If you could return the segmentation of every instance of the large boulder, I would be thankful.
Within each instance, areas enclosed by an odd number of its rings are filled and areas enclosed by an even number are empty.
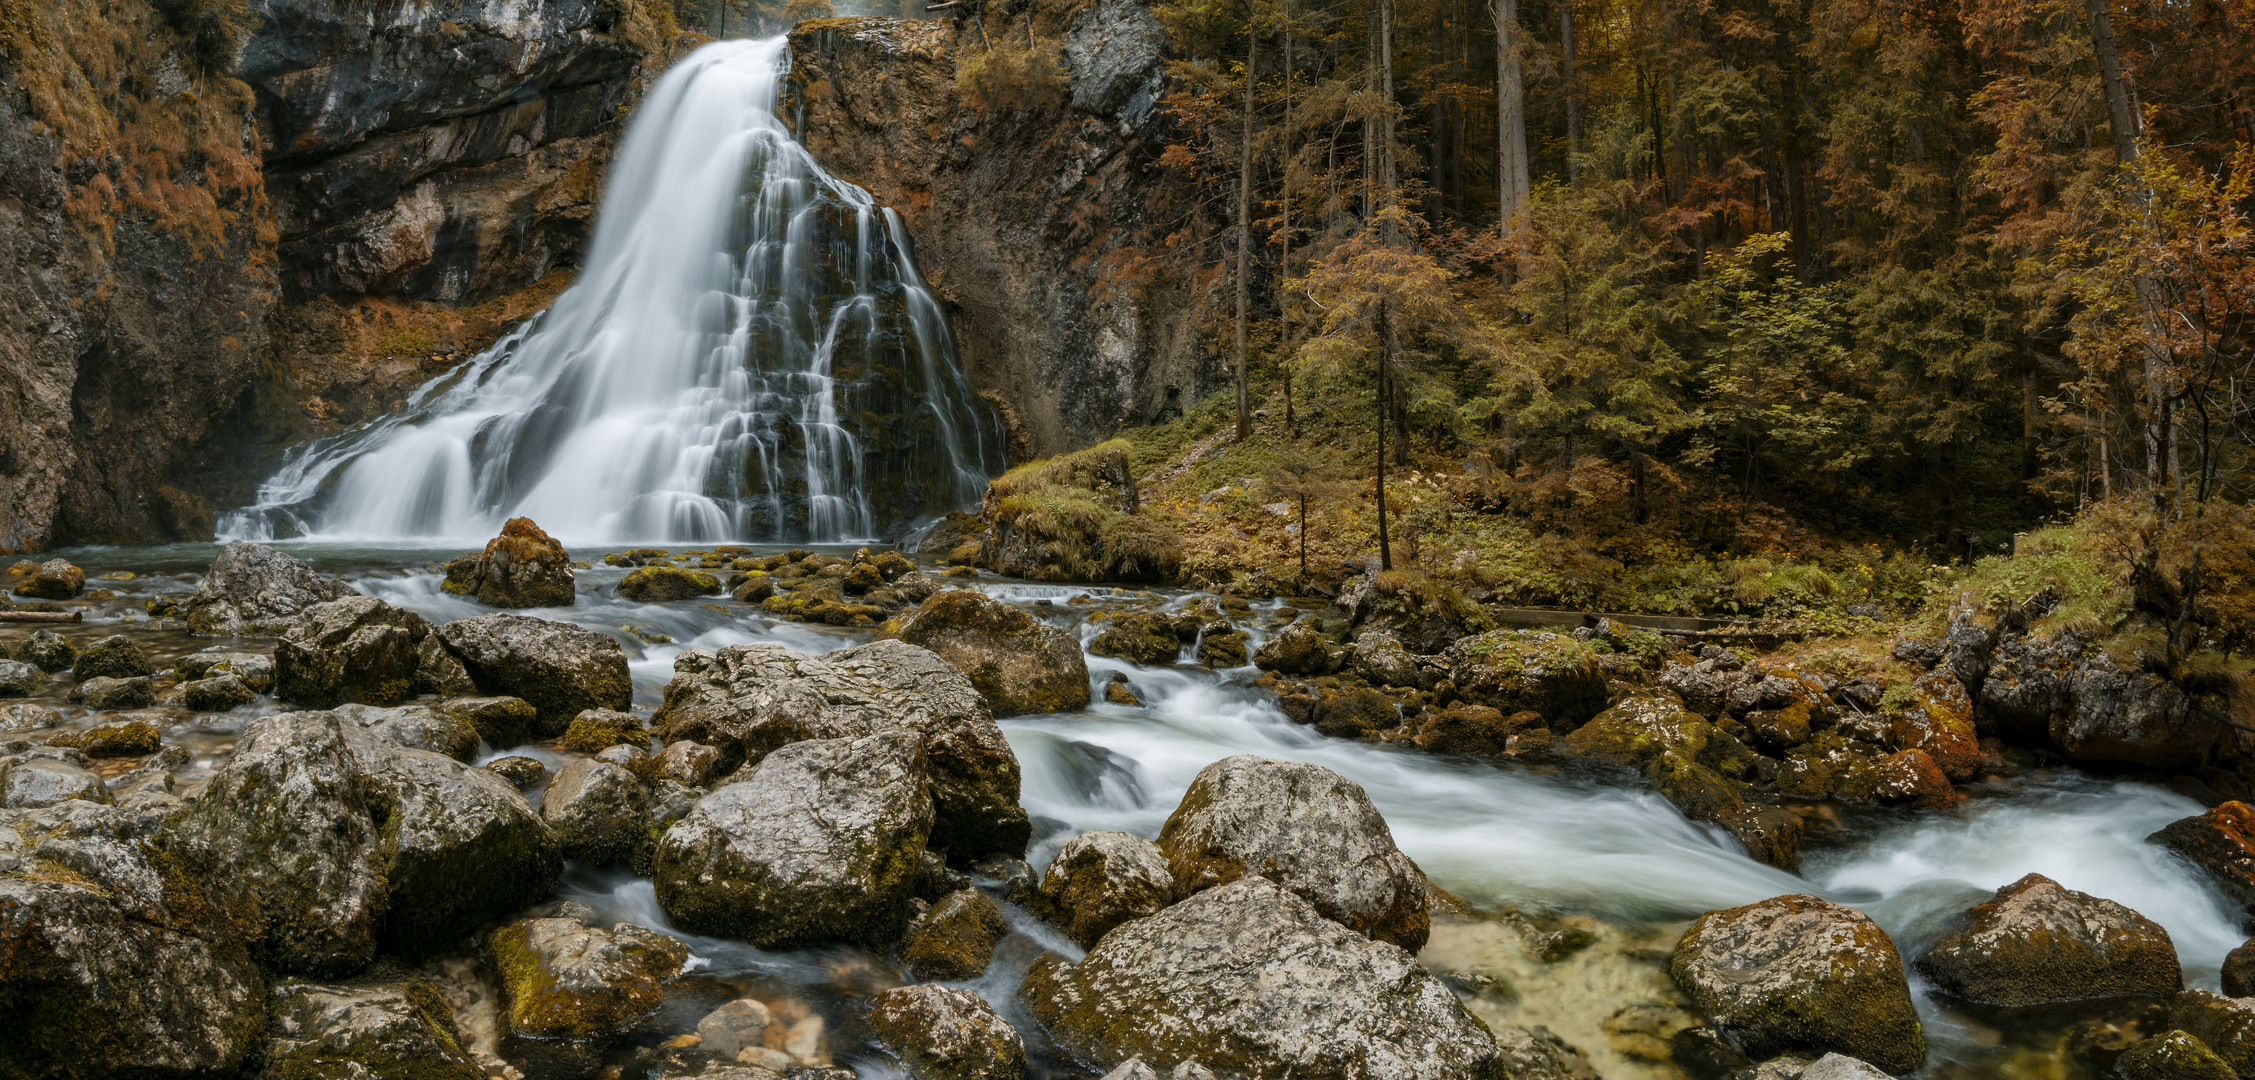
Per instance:
[[[615,638],[571,624],[499,612],[443,624],[437,632],[446,649],[460,659],[481,693],[513,695],[535,706],[538,734],[557,735],[582,711],[594,708],[629,709],[632,699],[632,681],[625,653]]]
[[[302,561],[262,544],[235,540],[223,546],[193,595],[182,605],[190,631],[205,635],[279,635],[296,624],[297,618],[308,607],[357,594],[350,585],[321,574]]]
[[[1164,852],[1147,840],[1122,832],[1096,831],[1075,836],[1058,850],[1040,882],[1032,904],[1082,946],[1091,947],[1117,925],[1159,912],[1182,897]]]
[[[664,1003],[666,989],[681,972],[690,954],[685,943],[627,922],[604,929],[567,917],[525,919],[495,931],[487,945],[501,984],[502,1007],[509,1057],[529,1061],[531,1075],[591,1075],[600,1065],[602,1052]]]
[[[2167,930],[2122,905],[2064,888],[2043,875],[2031,874],[1999,889],[1994,898],[1966,912],[1964,923],[1934,943],[1916,965],[1939,990],[1975,1005],[2012,1008],[2134,996],[2166,1000],[2182,988],[2181,967]]]
[[[647,790],[629,770],[611,762],[583,757],[560,769],[542,797],[541,814],[552,828],[565,858],[593,865],[632,864],[650,843],[650,802]]]
[[[424,644],[433,632],[431,624],[420,615],[371,596],[355,595],[305,608],[275,648],[275,695],[294,704],[319,709],[346,703],[391,705],[439,688],[434,681],[445,677],[424,678]]]
[[[426,982],[413,980],[402,983],[340,985],[288,984],[274,990],[271,1040],[267,1045],[264,1075],[272,1080],[357,1080],[378,1077],[414,1077],[420,1080],[477,1080],[485,1075],[462,1045],[453,1014],[436,989]]]
[[[1197,623],[1154,612],[1133,612],[1111,616],[1088,646],[1088,652],[1094,655],[1122,659],[1141,665],[1156,666],[1171,664],[1178,658],[1181,648],[1197,634]]]
[[[480,553],[466,554],[449,561],[441,588],[448,593],[469,597],[486,606],[504,608],[570,606],[576,602],[576,588],[569,556],[561,544],[538,527],[530,518],[509,518],[498,535]]]
[[[131,638],[124,635],[108,635],[77,651],[71,672],[75,680],[83,682],[97,678],[113,678],[126,679],[150,675],[153,666],[142,648]]]
[[[475,926],[546,896],[562,870],[553,834],[514,787],[494,774],[444,756],[386,742],[352,717],[331,711],[266,715],[245,726],[232,759],[215,775],[179,826],[182,845],[251,934],[263,961],[277,971],[331,978],[364,968],[380,945],[412,957],[449,944]]]
[[[1757,1060],[1793,1052],[1817,1055],[1837,1051],[1899,1074],[1913,1071],[1925,1056],[1925,1042],[1898,953],[1888,935],[1862,913],[1809,896],[1785,896],[1738,908],[1708,913],[1693,923],[1675,948],[1669,969],[1698,1010],[1735,1035],[1747,1053]]]
[[[931,845],[963,864],[992,854],[1018,858],[1029,840],[1032,826],[1018,801],[1022,772],[1014,753],[971,681],[934,652],[899,641],[883,640],[813,658],[773,645],[731,646],[718,651],[688,650],[675,660],[675,673],[652,723],[668,741],[684,739],[716,747],[725,753],[723,767],[756,762],[781,747],[806,739],[855,739],[884,731],[909,730],[922,737],[935,808]]]
[[[1553,731],[1569,732],[1607,707],[1606,681],[1593,648],[1566,635],[1512,630],[1497,630],[1459,639],[1449,646],[1445,657],[1458,692],[1470,701],[1497,709],[1507,715],[1529,710],[1542,716]]]
[[[732,937],[772,950],[830,941],[880,942],[895,936],[907,920],[921,852],[933,826],[933,805],[922,738],[914,731],[893,729],[855,739],[818,739],[794,743],[766,756],[747,780],[722,787],[704,798],[660,839],[653,865],[657,899],[674,923],[686,931]]]
[[[882,635],[930,650],[965,673],[996,717],[1069,711],[1087,707],[1090,697],[1086,661],[1078,641],[1063,630],[1043,622],[1020,609],[967,589],[937,593],[883,628]]]
[[[1402,948],[1346,930],[1296,895],[1264,877],[1248,876],[1114,929],[1076,965],[1045,956],[1027,974],[1020,992],[1061,1048],[1104,1069],[1137,1057],[1163,1070],[1193,1058],[1222,1075],[1307,1080],[1501,1080],[1496,1041],[1447,988]]]
[[[2073,708],[2053,716],[2049,731],[2053,743],[2071,759],[2125,763],[2161,769],[2190,770],[2206,763],[2227,730],[2197,708],[2182,688],[2168,678],[2123,664],[2102,649],[2092,649],[2081,659],[2072,676]]]
[[[879,1042],[901,1059],[913,1080],[1022,1080],[1027,1070],[1023,1038],[982,999],[966,991],[926,984],[890,988],[873,995],[868,1023]]]
[[[721,593],[723,587],[719,578],[701,571],[671,566],[653,565],[635,569],[626,574],[615,588],[618,598],[649,603],[673,602]]]
[[[2230,800],[2201,814],[2178,820],[2149,836],[2149,841],[2159,843],[2205,873],[2251,920],[2255,920],[2255,808]]]
[[[75,598],[83,589],[86,575],[82,569],[62,559],[50,559],[36,567],[19,582],[14,590],[17,595],[41,599],[58,600]]]
[[[1238,755],[1213,763],[1199,773],[1161,831],[1157,845],[1167,858],[1175,883],[1186,893],[1195,893],[1253,875],[1265,876],[1307,900],[1323,915],[1372,938],[1415,951],[1424,947],[1430,927],[1423,873],[1396,846],[1386,824],[1360,786],[1321,766]]]
[[[1347,657],[1346,651],[1319,630],[1310,619],[1304,618],[1286,627],[1254,650],[1252,658],[1255,665],[1264,670],[1293,675],[1323,675],[1337,670]]]
[[[263,1041],[265,1018],[262,980],[247,949],[234,935],[228,912],[158,846],[164,810],[131,811],[73,799],[43,809],[0,812],[0,927],[0,1075],[28,1077],[173,1076],[232,1074]]]

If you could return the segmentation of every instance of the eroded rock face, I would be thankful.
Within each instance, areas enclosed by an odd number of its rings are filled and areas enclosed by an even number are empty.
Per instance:
[[[266,1076],[290,1080],[338,1080],[366,1076],[409,1076],[434,1080],[476,1080],[484,1074],[461,1045],[453,1015],[435,990],[424,982],[352,985],[285,984],[273,992],[272,1042],[268,1043]]]
[[[1077,639],[1017,608],[968,589],[936,593],[912,611],[885,625],[883,635],[931,650],[967,675],[996,718],[1025,714],[1069,711],[1086,707],[1090,698],[1086,662]]]
[[[1940,990],[1979,1006],[2020,1007],[2130,996],[2166,999],[2183,987],[2178,957],[2166,930],[2123,905],[2064,888],[2042,875],[2031,874],[1998,890],[1994,899],[1967,911],[1965,924],[1937,941],[1916,963]]]
[[[1807,896],[1787,896],[1701,916],[1677,943],[1670,972],[1700,1010],[1740,1038],[1748,1055],[1760,1059],[1790,1052],[1846,1054],[1900,1074],[1914,1070],[1925,1055],[1924,1039],[1899,957],[1889,936],[1860,912]]]
[[[163,826],[164,810],[133,811],[74,800],[37,810],[0,811],[0,863],[16,871],[0,875],[0,1012],[7,1017],[7,1036],[0,1039],[0,1071],[29,1076],[191,1075],[232,1072],[264,1039],[263,979],[210,897],[176,859],[155,847]]]
[[[1042,878],[1036,894],[1041,912],[1083,946],[1092,947],[1109,931],[1122,923],[1157,913],[1182,896],[1163,850],[1145,839],[1121,832],[1097,831],[1076,836],[1059,849]]]
[[[965,991],[926,984],[891,988],[875,994],[869,1016],[870,1028],[884,1045],[900,1057],[916,1080],[1022,1080],[1026,1072],[1025,1052],[1021,1036],[981,998]]]
[[[482,552],[460,556],[447,563],[443,591],[470,597],[487,606],[505,608],[569,606],[576,602],[576,587],[569,556],[563,547],[529,518],[511,518]]]
[[[1249,877],[1198,894],[1156,915],[1116,928],[1077,965],[1044,958],[1029,973],[1020,991],[1059,1044],[1080,1058],[1106,1068],[1136,1056],[1164,1071],[1192,1058],[1223,1075],[1295,1077],[1310,1080],[1433,1080],[1496,1077],[1496,1042],[1445,987],[1401,948],[1348,931],[1267,878]]]
[[[763,948],[785,948],[830,941],[882,942],[898,932],[908,919],[919,859],[933,824],[933,806],[922,739],[913,731],[894,729],[856,739],[816,739],[791,744],[766,756],[747,780],[722,787],[704,798],[659,840],[653,874],[658,901],[682,929],[746,940]]]
[[[1014,754],[970,680],[934,653],[903,642],[883,640],[813,658],[773,645],[731,646],[718,651],[690,650],[681,655],[652,725],[669,740],[685,739],[720,748],[734,762],[756,763],[778,748],[806,739],[851,739],[892,730],[909,730],[921,736],[936,811],[930,843],[952,860],[966,863],[988,855],[1021,856],[1030,835],[1030,824],[1018,801],[1021,773]]]
[[[319,573],[303,561],[265,545],[233,540],[223,546],[196,590],[183,605],[191,631],[207,635],[280,635],[296,625],[300,614],[316,605],[357,595],[357,591],[340,581]]]
[[[632,683],[625,655],[615,638],[566,623],[510,614],[492,614],[446,623],[436,630],[447,651],[458,657],[481,692],[511,695],[531,703],[537,712],[536,731],[541,734],[559,734],[581,711],[600,708],[626,711],[632,704]]]

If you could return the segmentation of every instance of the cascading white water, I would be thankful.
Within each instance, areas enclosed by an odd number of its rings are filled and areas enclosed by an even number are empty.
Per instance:
[[[548,310],[476,359],[418,389],[401,412],[292,450],[253,506],[226,516],[223,537],[482,540],[510,516],[526,515],[571,543],[867,539],[914,518],[974,504],[1001,460],[999,424],[961,379],[943,313],[916,273],[901,220],[858,187],[829,176],[790,135],[775,113],[790,54],[782,37],[708,44],[664,75],[636,114],[619,148],[582,278]]]

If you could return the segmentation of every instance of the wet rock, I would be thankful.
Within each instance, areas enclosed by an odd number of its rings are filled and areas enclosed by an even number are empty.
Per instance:
[[[188,682],[182,685],[183,703],[190,710],[208,712],[223,712],[253,701],[257,696],[248,683],[235,674],[223,674],[215,677]]]
[[[264,1040],[263,980],[214,899],[155,844],[163,827],[163,811],[134,811],[72,799],[43,809],[0,811],[0,865],[17,869],[0,875],[0,956],[6,957],[0,997],[7,1033],[0,1041],[0,1071],[23,1076],[230,1075]]]
[[[599,708],[583,711],[573,718],[563,737],[562,744],[565,749],[592,754],[611,746],[621,745],[647,750],[650,736],[639,719],[626,712]]]
[[[1640,693],[1626,697],[1565,736],[1564,745],[1568,754],[1642,768],[1668,754],[1695,760],[1706,753],[1715,729],[1705,718],[1687,710],[1674,694],[1663,690]]]
[[[2042,875],[2031,874],[1998,890],[1995,898],[1966,912],[1963,924],[1934,943],[1916,965],[1941,991],[1976,1005],[2012,1008],[2134,996],[2167,999],[2183,987],[2178,957],[2166,930],[2122,905],[2064,888]]]
[[[1198,664],[1218,670],[1242,667],[1248,663],[1247,635],[1242,631],[1224,625],[1210,626],[1201,632],[1196,649]]]
[[[670,566],[644,566],[631,571],[622,578],[616,587],[616,595],[622,599],[646,603],[666,603],[719,594],[722,590],[720,580],[709,573]]]
[[[1120,678],[1106,682],[1104,690],[1105,700],[1110,704],[1126,706],[1141,706],[1142,702],[1128,683]]]
[[[1671,961],[1671,973],[1699,1010],[1736,1035],[1751,1057],[1765,1058],[1788,1052],[1843,1053],[1900,1074],[1915,1069],[1925,1055],[1925,1043],[1898,954],[1888,935],[1860,912],[1807,896],[1787,896],[1701,916],[1678,943]]]
[[[1473,703],[1488,705],[1508,715],[1526,710],[1540,714],[1552,730],[1566,733],[1607,708],[1605,677],[1590,647],[1564,635],[1500,629],[1461,639],[1450,646],[1445,657],[1458,692]]]
[[[1293,893],[1264,877],[1252,876],[1198,894],[1161,912],[1114,929],[1076,965],[1045,956],[1027,975],[1020,992],[1062,1048],[1103,1068],[1134,1056],[1163,1069],[1193,1057],[1231,1075],[1284,1076],[1314,1080],[1445,1080],[1488,1075],[1498,1052],[1494,1039],[1446,987],[1399,947],[1345,930]]]
[[[2221,988],[2227,997],[2255,997],[2255,940],[2250,940],[2228,953],[2221,967]]]
[[[423,637],[418,647],[418,664],[416,674],[416,685],[419,692],[444,698],[468,696],[478,693],[479,689],[461,660],[448,650],[439,634],[431,633]]]
[[[1951,781],[1971,780],[1979,771],[1983,757],[1975,727],[1973,702],[1953,674],[1939,667],[1916,680],[1906,693],[1883,698],[1882,709],[1888,724],[1888,743],[1896,748],[1924,750]]]
[[[1071,711],[1089,704],[1088,669],[1078,641],[1065,631],[1041,621],[1022,610],[968,590],[936,593],[910,612],[886,624],[881,635],[928,649],[963,672],[982,696],[995,717]]]
[[[546,765],[537,759],[523,756],[506,756],[488,762],[484,767],[517,788],[522,789],[538,782],[546,775]]]
[[[1115,658],[1146,666],[1164,666],[1175,662],[1185,641],[1174,617],[1160,613],[1132,612],[1115,615],[1105,622],[1103,630],[1089,643],[1087,651],[1093,655]]]
[[[190,654],[175,662],[174,671],[176,680],[185,683],[227,675],[236,676],[255,693],[272,692],[275,677],[272,658],[265,654],[235,651],[221,648]]]
[[[2179,1030],[2173,1030],[2144,1040],[2128,1048],[2114,1061],[2114,1074],[2122,1080],[2237,1080],[2240,1073],[2192,1034]]]
[[[669,743],[653,758],[651,769],[654,775],[694,787],[706,787],[718,774],[723,754],[716,748],[693,742],[683,740]]]
[[[144,708],[154,704],[154,685],[148,677],[119,678],[107,677],[96,677],[81,681],[73,688],[68,696],[70,700],[97,711]]]
[[[1092,947],[1109,931],[1123,923],[1159,912],[1182,897],[1164,852],[1149,841],[1122,832],[1096,831],[1075,836],[1059,849],[1037,887],[1038,910],[1083,947]]]
[[[1508,716],[1491,707],[1453,702],[1444,708],[1427,708],[1420,718],[1413,740],[1418,747],[1435,753],[1465,755],[1501,755],[1510,752],[1512,735],[1541,725],[1541,718],[1530,711]]]
[[[442,591],[469,597],[486,606],[504,608],[570,606],[576,602],[576,588],[570,558],[563,547],[528,518],[509,518],[498,535],[479,553],[462,555],[448,562]]]
[[[46,680],[38,668],[28,663],[12,660],[0,660],[0,696],[26,696],[34,693],[43,686]]]
[[[805,739],[857,738],[888,730],[910,730],[922,737],[936,815],[930,844],[960,864],[991,855],[1021,856],[1032,828],[1018,801],[1021,773],[1016,757],[969,679],[933,652],[889,639],[811,658],[774,645],[731,646],[718,651],[689,650],[676,659],[674,677],[652,722],[667,740],[686,739],[722,749],[728,768],[738,762],[755,763],[777,748]]]
[[[63,721],[61,714],[55,710],[42,706],[19,702],[0,705],[0,734],[17,734],[59,726]]]
[[[129,679],[149,675],[153,667],[143,651],[131,638],[122,635],[109,635],[77,652],[72,669],[73,678],[81,682],[97,678]]]
[[[714,1010],[699,1021],[695,1030],[700,1039],[699,1048],[725,1061],[734,1061],[743,1050],[762,1048],[765,1033],[773,1019],[765,1004],[755,999],[744,998],[729,1002]]]
[[[72,799],[80,799],[95,803],[109,803],[112,799],[100,776],[78,764],[54,757],[32,756],[26,757],[0,758],[0,809],[24,809],[44,807]]]
[[[2171,1002],[2167,1025],[2195,1038],[2242,1077],[2255,1073],[2255,1000],[2225,997],[2205,990],[2185,990]]]
[[[142,756],[156,752],[161,742],[161,730],[149,720],[129,718],[93,726],[72,740],[71,744],[85,753],[88,757],[101,758]],[[145,680],[120,680],[126,683]],[[122,706],[94,706],[99,707],[126,707]]]
[[[290,703],[322,709],[346,702],[382,706],[402,703],[420,692],[418,673],[422,665],[420,647],[432,631],[430,623],[417,614],[372,597],[359,595],[306,607],[275,648],[276,696]]]
[[[2053,719],[2070,713],[2074,702],[2073,676],[2084,649],[2071,631],[2038,638],[2008,633],[1997,645],[1978,694],[1978,717],[1986,732],[1993,731],[2016,743],[2040,745],[2049,740]]]
[[[2208,759],[2225,729],[2192,708],[2191,700],[2180,687],[2158,675],[2125,667],[2104,650],[2091,650],[2077,665],[2072,679],[2073,709],[2053,716],[2049,731],[2053,743],[2070,758],[2083,761],[2121,762],[2163,769],[2192,771]]]
[[[2251,919],[2255,919],[2255,809],[2235,801],[2221,804],[2200,815],[2178,820],[2149,836],[2148,841],[2159,843],[2205,872]]]
[[[63,559],[50,559],[36,567],[17,584],[14,591],[17,595],[41,599],[58,600],[75,598],[83,590],[85,575],[83,570]]]
[[[1105,1075],[1101,1080],[1214,1080],[1214,1074],[1195,1060],[1187,1060],[1178,1064],[1171,1070],[1163,1073],[1146,1064],[1140,1057],[1132,1057]]]
[[[363,1077],[414,1077],[421,1080],[479,1080],[484,1074],[461,1044],[454,1017],[437,991],[426,982],[364,985],[285,984],[273,990],[271,1030],[263,1076],[279,1080],[356,1080]]]
[[[1909,749],[1882,758],[1876,763],[1877,785],[1873,791],[1878,802],[1893,804],[1906,804],[1923,809],[1939,809],[1954,805],[1961,801],[1941,767],[1923,750]]]
[[[880,1043],[900,1057],[914,1080],[1022,1080],[1027,1069],[1022,1037],[981,998],[965,991],[930,985],[913,985],[888,989],[875,994],[867,1022]]]
[[[1191,895],[1253,874],[1267,877],[1312,903],[1317,911],[1364,935],[1414,951],[1423,947],[1430,929],[1424,876],[1396,846],[1388,828],[1360,786],[1323,767],[1240,755],[1214,762],[1200,772],[1162,829],[1157,845],[1165,855],[1176,884]]]
[[[405,706],[388,709],[379,709],[361,705],[345,705],[335,710],[360,722],[379,738],[403,747],[433,752],[467,763],[475,760],[480,743],[476,730],[456,716],[425,706]]]
[[[649,843],[649,796],[642,784],[624,767],[593,759],[578,759],[560,769],[542,797],[541,813],[554,833],[565,858],[592,865],[631,864]]]
[[[1358,635],[1353,646],[1351,663],[1355,673],[1377,686],[1420,687],[1426,683],[1414,658],[1393,634],[1371,629]]]
[[[355,595],[357,591],[339,580],[320,574],[302,561],[262,544],[235,540],[223,546],[196,590],[182,606],[191,632],[204,635],[279,635],[295,625],[299,615],[309,607]]]
[[[42,629],[35,631],[17,643],[11,655],[14,660],[30,664],[42,671],[51,674],[71,668],[76,658],[76,649],[68,640],[50,630]]]
[[[530,737],[539,713],[530,703],[514,696],[459,698],[442,703],[438,708],[458,720],[471,726],[483,742],[497,749],[510,749],[520,745]]]
[[[730,590],[731,597],[740,602],[750,604],[759,604],[774,596],[776,592],[774,581],[770,574],[760,571],[752,571],[741,575],[741,580],[737,580]]]
[[[894,729],[856,739],[819,739],[793,743],[766,756],[746,780],[718,788],[662,836],[653,864],[657,898],[670,917],[686,931],[733,937],[770,950],[836,940],[874,943],[889,939],[906,922],[921,849],[932,827],[933,809],[922,739],[914,731]]]
[[[606,929],[585,925],[577,918],[526,919],[495,931],[487,947],[500,978],[505,1055],[525,1062],[533,1075],[564,1073],[590,1074],[600,1065],[602,1052],[623,1037],[633,1024],[657,1010],[664,1001],[665,989],[681,972],[690,955],[686,944],[627,922]]]
[[[1338,670],[1348,654],[1316,627],[1311,619],[1304,618],[1286,627],[1254,651],[1253,663],[1263,670],[1296,675],[1323,675]]]
[[[562,868],[550,830],[513,787],[492,773],[434,753],[397,746],[378,737],[354,719],[331,711],[266,715],[245,726],[233,758],[219,770],[179,825],[182,846],[252,933],[265,964],[278,971],[333,978],[360,970],[380,944],[413,957],[456,941],[460,933],[547,895]]]
[[[444,624],[436,630],[446,649],[459,658],[482,693],[512,695],[533,704],[537,714],[536,734],[560,734],[572,718],[590,708],[628,709],[632,701],[632,683],[625,655],[615,638],[566,623],[498,612]]]
[[[919,980],[952,981],[972,979],[983,973],[992,957],[995,944],[1009,931],[1000,909],[982,893],[969,887],[948,894],[911,922],[902,940],[901,961],[905,969]]]
[[[1317,731],[1331,737],[1370,740],[1401,725],[1401,705],[1383,692],[1362,686],[1322,692],[1311,711],[1310,722]]]

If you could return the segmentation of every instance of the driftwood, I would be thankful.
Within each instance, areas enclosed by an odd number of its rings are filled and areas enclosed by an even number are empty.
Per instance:
[[[82,613],[77,611],[59,612],[0,610],[0,622],[41,623],[73,623],[82,621]]]

